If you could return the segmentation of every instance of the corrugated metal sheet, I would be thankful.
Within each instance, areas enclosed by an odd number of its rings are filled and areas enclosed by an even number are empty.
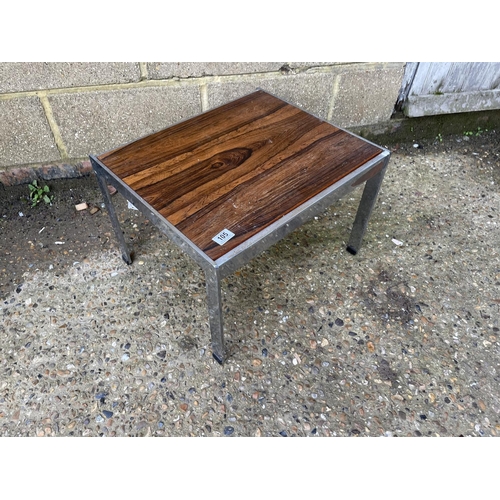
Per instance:
[[[406,116],[413,117],[443,114],[500,109],[500,63],[486,62],[458,62],[421,63],[407,63],[402,87],[398,101],[398,108],[402,110]]]

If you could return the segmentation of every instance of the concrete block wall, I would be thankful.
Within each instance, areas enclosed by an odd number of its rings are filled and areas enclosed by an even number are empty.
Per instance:
[[[403,79],[404,63],[266,62],[183,62],[37,63],[0,63],[0,181],[5,185],[24,183],[37,178],[46,180],[83,175],[90,171],[89,154],[97,154],[161,129],[251,92],[259,87],[341,127],[350,128],[374,125],[390,120]]]

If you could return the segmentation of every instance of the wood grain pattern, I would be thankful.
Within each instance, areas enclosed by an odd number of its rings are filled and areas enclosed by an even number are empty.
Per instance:
[[[257,91],[247,96],[174,126],[99,156],[102,163],[113,172],[211,258],[215,260],[381,153],[380,148],[335,127],[263,91]],[[228,229],[236,235],[221,247],[211,239],[223,229]]]

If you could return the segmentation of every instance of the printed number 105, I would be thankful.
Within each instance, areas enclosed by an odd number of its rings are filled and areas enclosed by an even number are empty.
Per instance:
[[[224,229],[213,238],[213,242],[214,241],[220,245],[222,245],[225,243],[235,235],[228,229]]]

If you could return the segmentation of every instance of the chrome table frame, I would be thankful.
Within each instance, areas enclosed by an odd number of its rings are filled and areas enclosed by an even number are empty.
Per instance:
[[[383,151],[374,158],[267,227],[218,259],[212,260],[187,237],[154,209],[132,189],[103,164],[94,154],[89,156],[98,181],[110,219],[120,247],[123,259],[128,265],[133,262],[117,217],[107,185],[113,186],[127,200],[131,203],[164,234],[176,245],[199,264],[205,273],[209,319],[213,358],[222,365],[225,358],[221,291],[221,281],[258,255],[315,216],[322,213],[332,204],[360,185],[365,184],[363,192],[351,232],[347,250],[354,255],[359,251],[367,225],[381,186],[390,156],[389,150],[376,146]]]

